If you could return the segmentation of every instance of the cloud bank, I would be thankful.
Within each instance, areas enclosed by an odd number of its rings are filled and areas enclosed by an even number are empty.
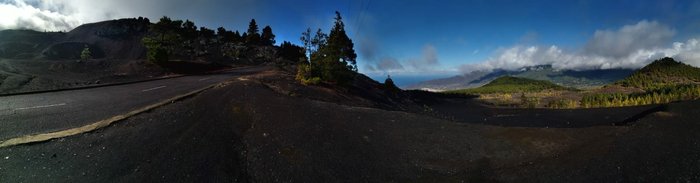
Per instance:
[[[626,68],[634,69],[642,67],[654,60],[664,57],[673,57],[683,62],[696,66],[700,66],[700,48],[699,39],[690,39],[684,42],[669,43],[675,34],[674,30],[657,22],[644,20],[632,25],[626,25],[616,30],[597,30],[580,51],[566,51],[555,45],[546,47],[538,46],[526,46],[518,45],[496,51],[496,55],[478,63],[461,65],[459,70],[464,73],[475,71],[489,71],[495,69],[516,70],[526,66],[549,65],[556,69],[565,69],[580,70]]]
[[[225,22],[246,22],[260,13],[259,9],[264,3],[253,0],[222,1],[212,0],[201,0],[194,3],[189,0],[150,0],[146,1],[140,0],[60,0],[0,0],[0,30],[7,29],[27,29],[55,31],[68,31],[82,24],[119,18],[137,17],[141,16],[156,20],[165,15],[175,18],[208,21],[221,25]],[[235,12],[243,16],[227,16],[226,12]]]
[[[70,16],[57,11],[61,7],[47,8],[42,8],[38,5],[36,3],[43,5],[43,1],[37,1],[33,3],[20,0],[11,0],[9,1],[4,1],[0,2],[0,30],[9,29],[22,29],[45,30],[55,31],[62,30],[69,30],[80,24],[80,20],[75,17]]]
[[[585,53],[609,57],[624,57],[638,50],[645,49],[651,49],[668,42],[672,39],[675,34],[675,30],[669,28],[654,21],[651,22],[644,20],[634,25],[626,25],[617,30],[599,30],[595,32],[593,37],[588,42],[584,48]]]

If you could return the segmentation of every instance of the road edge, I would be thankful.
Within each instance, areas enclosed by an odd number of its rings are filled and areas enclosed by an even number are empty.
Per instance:
[[[87,125],[53,132],[29,135],[18,137],[8,139],[4,141],[0,141],[0,148],[2,148],[19,145],[33,143],[48,141],[54,139],[67,137],[83,133],[92,131],[106,127],[114,123],[136,115],[168,104],[194,95],[224,83],[234,80],[230,79],[210,85],[203,88],[170,98],[161,101],[123,114],[110,117]]]
[[[161,80],[182,77],[188,75],[184,75],[180,74],[181,75],[174,75],[162,77],[152,78],[141,80],[128,81],[103,84],[91,85],[75,87],[68,88],[64,88],[45,90],[29,91],[25,92],[11,93],[0,94],[0,97],[10,96],[23,95],[37,94],[42,93],[48,93],[52,92],[67,91],[78,90],[95,88],[112,86],[125,85],[145,82]]]
[[[240,67],[234,67],[215,71],[207,72],[199,74],[180,74],[168,75],[154,78],[150,78],[141,80],[137,80],[120,82],[101,84],[83,86],[67,88],[63,88],[46,90],[41,90],[31,91],[12,93],[4,93],[0,94],[0,97],[12,96],[21,95],[25,95],[54,92],[78,90],[95,88],[112,86],[125,85],[153,81],[168,79],[177,78],[186,76],[199,75],[209,75],[218,74],[229,71],[237,69],[245,69],[253,66],[242,66]]]

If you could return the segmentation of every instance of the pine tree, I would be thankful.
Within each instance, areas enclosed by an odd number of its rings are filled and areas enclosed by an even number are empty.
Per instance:
[[[236,42],[243,42],[243,37],[245,36],[243,36],[238,32],[240,31],[235,31],[233,34],[233,41]]]
[[[340,12],[336,11],[335,23],[328,37],[327,45],[330,49],[329,50],[333,55],[337,55],[343,64],[347,64],[348,68],[354,71],[357,71],[356,60],[357,56],[354,49],[354,45],[351,39],[347,36],[342,19]]]
[[[323,32],[322,29],[319,28],[316,32],[315,36],[311,39],[311,42],[312,52],[317,52],[320,48],[325,46],[327,44],[328,36],[328,35]]]
[[[234,42],[235,38],[235,36],[234,32],[226,30],[224,27],[220,27],[218,28],[217,29],[217,37],[220,43],[227,43]]]
[[[186,20],[182,25],[181,34],[185,40],[189,41],[193,41],[197,36],[197,26],[195,26],[194,22],[190,21],[191,20]]]
[[[315,40],[319,46],[319,53],[312,56],[312,67],[318,65],[322,79],[327,81],[336,82],[340,84],[347,84],[352,78],[357,68],[355,62],[356,56],[357,56],[353,48],[353,43],[346,34],[344,28],[344,24],[339,12],[336,11],[335,23],[327,39],[321,39],[324,38],[323,34],[317,34],[318,39]]]
[[[267,26],[263,28],[261,36],[261,41],[262,45],[269,46],[271,46],[275,44],[275,35],[274,35],[270,26]]]
[[[318,78],[323,81],[342,85],[349,84],[355,76],[357,70],[356,61],[357,56],[354,50],[354,44],[347,35],[344,29],[344,24],[339,12],[336,12],[335,22],[330,34],[324,34],[320,28],[312,39],[311,34],[311,29],[307,29],[302,35],[300,39],[304,45],[305,50],[309,53],[310,61],[301,63],[299,68],[305,68],[298,71],[298,79],[303,82],[313,78]]]
[[[208,44],[212,38],[214,38],[215,33],[214,32],[214,31],[205,27],[200,27],[200,29],[199,33],[202,39],[204,40],[205,44]]]
[[[168,61],[170,53],[174,48],[174,47],[182,45],[182,36],[178,33],[182,26],[182,21],[180,20],[173,21],[168,16],[164,16],[156,23],[151,25],[149,29],[149,35],[143,38],[142,41],[147,49],[147,58],[150,62],[155,63],[163,63]]]
[[[252,19],[250,23],[249,22],[249,27],[247,31],[246,42],[246,44],[251,45],[258,45],[260,40],[260,37],[259,28],[255,20],[256,19]]]

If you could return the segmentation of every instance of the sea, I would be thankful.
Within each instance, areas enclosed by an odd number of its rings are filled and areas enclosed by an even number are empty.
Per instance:
[[[401,88],[404,89],[409,86],[423,81],[427,81],[429,80],[445,78],[454,76],[454,74],[450,75],[451,74],[443,74],[441,75],[392,75],[390,76],[396,85]],[[384,83],[387,77],[386,75],[367,75],[374,80],[379,82],[380,83]]]

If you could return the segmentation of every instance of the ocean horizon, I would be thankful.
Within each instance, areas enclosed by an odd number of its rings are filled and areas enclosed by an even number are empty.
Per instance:
[[[391,78],[397,86],[403,89],[406,89],[406,87],[410,86],[417,83],[430,80],[451,77],[455,75],[456,74],[444,74],[442,75],[391,75]],[[372,79],[381,83],[384,83],[387,77],[386,75],[368,75],[368,77],[372,78]]]

